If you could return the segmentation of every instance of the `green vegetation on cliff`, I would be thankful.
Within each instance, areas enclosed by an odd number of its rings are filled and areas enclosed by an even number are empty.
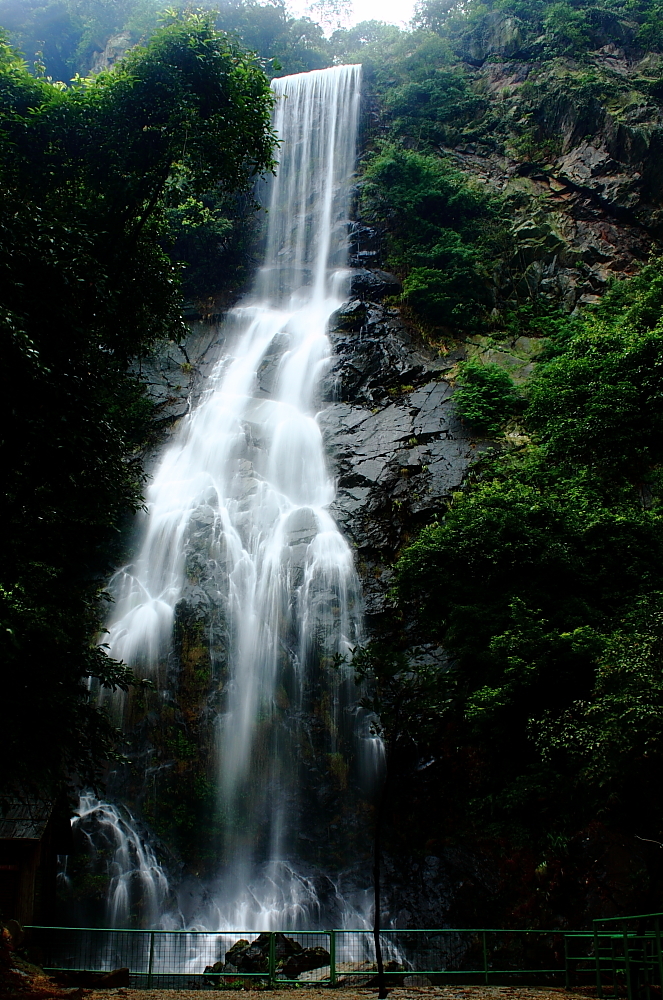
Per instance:
[[[485,261],[490,251],[491,237],[499,232],[496,206],[485,191],[468,182],[462,174],[437,157],[413,152],[397,146],[384,148],[367,163],[362,182],[363,211],[367,218],[384,226],[388,234],[390,264],[405,275],[403,298],[426,321],[434,325],[480,327],[480,316],[475,311],[489,301]]]
[[[663,514],[661,489],[663,398],[663,302],[660,291],[663,265],[656,259],[635,279],[617,285],[594,310],[559,324],[559,334],[527,386],[521,437],[530,442],[480,461],[466,487],[400,556],[394,598],[404,633],[444,646],[450,660],[445,672],[405,661],[397,643],[370,647],[360,663],[377,677],[377,698],[396,773],[428,763],[416,782],[416,797],[428,816],[420,835],[438,845],[461,843],[496,859],[521,858],[522,877],[507,884],[496,907],[528,905],[532,916],[544,923],[560,911],[571,921],[582,920],[587,880],[599,894],[613,891],[600,873],[606,843],[637,844],[637,837],[657,840],[663,827],[663,811],[654,792],[663,779],[663,726],[660,718],[663,592]],[[620,905],[651,907],[661,876],[656,855],[643,849],[631,854]],[[458,407],[486,428],[489,414],[500,415],[488,365],[481,381],[467,376],[481,368],[474,361],[466,368]],[[537,898],[533,900],[532,868],[539,868]],[[584,856],[587,841],[595,845],[596,860]],[[395,818],[395,836],[406,835]]]
[[[417,522],[396,566],[392,618],[384,619],[382,636],[358,657],[359,670],[372,676],[392,769],[387,806],[390,850],[457,856],[465,851],[491,870],[495,888],[487,895],[468,875],[448,916],[458,927],[512,921],[579,926],[590,913],[655,909],[663,884],[658,842],[663,841],[663,814],[656,792],[663,778],[663,732],[660,722],[662,560],[663,266],[659,257],[663,184],[658,162],[663,122],[663,65],[655,4],[498,2],[457,7],[431,0],[420,4],[414,32],[358,44],[353,57],[363,60],[373,115],[362,181],[362,218],[382,236],[386,264],[402,277],[407,318],[430,343],[471,358],[448,369],[456,383],[455,412],[475,434],[493,436],[497,446],[478,460],[464,486],[419,534]],[[446,668],[423,654],[438,645],[446,651]]]

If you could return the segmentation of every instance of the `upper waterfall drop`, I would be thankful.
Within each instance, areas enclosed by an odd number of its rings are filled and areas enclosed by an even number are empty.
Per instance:
[[[219,809],[223,834],[219,851],[221,868],[214,904],[196,918],[211,929],[242,929],[312,925],[320,918],[317,889],[295,868],[316,801],[316,768],[334,767],[345,775],[353,768],[362,721],[347,659],[361,632],[360,590],[351,551],[328,509],[335,496],[316,413],[320,406],[320,385],[333,357],[326,327],[348,291],[347,228],[355,158],[361,66],[341,66],[274,80],[274,127],[280,142],[276,175],[269,182],[265,257],[250,295],[226,317],[220,356],[198,402],[163,455],[147,494],[147,511],[137,560],[117,573],[110,584],[116,602],[108,637],[109,654],[162,679],[179,610],[194,589],[199,607],[212,608],[217,626],[214,642],[220,689],[217,732]]]

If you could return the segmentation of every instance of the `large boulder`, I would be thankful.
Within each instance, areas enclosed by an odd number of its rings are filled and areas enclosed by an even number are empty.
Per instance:
[[[501,60],[513,59],[524,52],[526,37],[525,25],[517,18],[505,14],[499,11],[493,11],[486,14],[475,27],[461,36],[455,46],[456,54],[463,60],[475,66],[481,66],[490,57]]]
[[[269,969],[270,933],[263,933],[251,942],[245,939],[238,940],[226,953],[224,962],[218,962],[211,966],[206,967],[205,972],[210,977],[209,984],[217,986],[222,984],[221,978],[212,980],[211,974],[239,975],[250,973],[267,973]],[[298,942],[282,933],[275,933],[274,941],[275,970],[281,978],[296,979],[301,973],[329,965],[331,960],[329,953],[322,947],[305,948]]]
[[[331,965],[331,958],[329,952],[322,947],[303,948],[299,953],[292,955],[281,964],[279,971],[286,979],[296,979],[301,973]]]
[[[246,938],[236,941],[226,953],[224,963],[219,962],[205,969],[205,973],[221,973],[232,974],[269,972],[270,933],[262,933],[250,943]],[[277,967],[291,958],[312,949],[305,949],[295,940],[282,933],[275,933],[274,938],[274,952]],[[306,968],[315,968],[315,965],[307,965]]]
[[[225,971],[230,971],[227,966],[231,966],[235,971],[248,973],[267,972],[269,967],[268,956],[268,935],[260,935],[253,943],[241,938],[226,952],[225,961]],[[267,938],[266,944],[262,939]]]

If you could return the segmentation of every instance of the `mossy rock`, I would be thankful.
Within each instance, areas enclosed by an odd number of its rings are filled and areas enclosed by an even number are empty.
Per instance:
[[[497,342],[490,337],[476,334],[467,341],[467,354],[469,358],[477,358],[486,363],[494,363],[505,369],[516,383],[523,383],[531,374],[534,368],[534,362],[542,353],[546,344],[546,339],[521,336]]]

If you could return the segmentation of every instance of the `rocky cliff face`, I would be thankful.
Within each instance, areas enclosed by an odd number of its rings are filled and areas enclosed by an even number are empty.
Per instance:
[[[663,177],[660,154],[663,141],[663,111],[660,87],[663,58],[624,42],[623,48],[610,41],[589,54],[582,62],[567,58],[538,61],[535,42],[524,43],[521,28],[495,13],[482,31],[468,37],[458,48],[462,71],[475,93],[487,101],[482,124],[468,123],[469,142],[463,135],[443,150],[463,171],[507,197],[513,213],[513,251],[493,274],[497,295],[522,299],[539,296],[562,303],[568,312],[600,296],[611,278],[634,273],[656,245],[663,232]]]
[[[440,355],[408,330],[397,308],[383,303],[384,294],[399,291],[398,279],[375,268],[356,268],[351,297],[335,316],[331,333],[336,359],[324,382],[320,421],[339,489],[331,510],[355,548],[357,565],[363,584],[368,634],[380,632],[389,612],[387,593],[397,552],[419,527],[428,522],[447,496],[462,483],[468,466],[482,447],[453,415],[451,375],[463,349]],[[133,775],[118,775],[111,790],[133,805],[171,848],[200,872],[213,869],[213,842],[220,832],[215,800],[214,723],[227,677],[227,628],[213,580],[207,579],[205,545],[214,517],[201,509],[190,541],[185,590],[176,610],[175,639],[160,692],[133,704],[128,724],[133,733],[137,766]],[[167,343],[142,363],[142,374],[157,405],[162,445],[204,389],[206,371],[222,349],[223,326],[197,322],[183,346]],[[317,775],[317,800],[300,806],[321,817],[319,834],[302,843],[302,854],[316,860],[321,844],[333,853],[336,827],[325,820],[346,773],[332,760],[329,771]],[[344,795],[343,827],[359,858],[367,851],[365,817],[352,814],[352,796]],[[265,357],[259,372],[260,387],[267,394],[279,359],[279,344]],[[311,717],[308,736],[314,746],[322,720]],[[443,660],[442,650],[425,648],[419,654]],[[301,538],[292,538],[293,549],[306,538],[307,524],[301,524]],[[309,832],[316,829],[314,818],[305,823]]]
[[[444,356],[414,341],[396,310],[366,297],[353,299],[337,315],[332,337],[337,359],[327,378],[327,405],[320,416],[331,461],[338,477],[338,493],[331,510],[354,545],[364,586],[365,606],[369,622],[385,612],[385,599],[395,555],[420,524],[427,523],[454,489],[458,488],[475,453],[476,443],[453,415],[451,372],[461,352],[452,352]]]
[[[512,213],[512,245],[492,271],[495,301],[559,303],[567,313],[600,297],[613,277],[635,273],[663,233],[663,175],[659,164],[663,117],[657,89],[662,59],[606,42],[581,66],[568,59],[539,63],[515,20],[494,17],[479,37],[466,38],[458,53],[474,90],[488,101],[492,133],[474,127],[443,150],[465,173],[504,195]],[[393,303],[400,287],[397,279],[379,269],[384,260],[378,236],[359,222],[352,229],[352,295],[335,316],[330,332],[336,359],[325,380],[320,420],[338,490],[331,510],[354,547],[364,592],[367,635],[380,635],[391,627],[388,593],[398,552],[444,508],[444,500],[461,486],[471,465],[491,443],[475,438],[453,413],[454,377],[458,361],[470,354],[499,363],[519,382],[530,374],[544,341],[535,335],[514,337],[499,329],[432,346]],[[178,608],[174,649],[169,662],[167,692],[134,708],[132,722],[140,747],[140,774],[148,763],[149,781],[131,782],[125,792],[166,842],[187,859],[188,872],[212,866],[211,846],[218,835],[214,796],[213,725],[226,675],[226,637],[223,616],[207,591],[204,562],[191,553],[188,588]],[[391,912],[402,925],[434,926],[442,922],[464,885],[489,896],[500,875],[477,857],[446,852],[437,845],[428,856],[386,858]],[[195,322],[185,345],[164,344],[141,368],[157,405],[164,438],[195,402],[222,335],[219,325]],[[405,635],[411,654],[445,666],[444,650],[420,645],[417,635]],[[339,773],[319,774],[320,801],[333,798]],[[279,355],[265,358],[259,377],[266,393]],[[320,830],[316,847],[334,845],[335,830]],[[203,541],[209,526],[202,510],[198,530]],[[357,852],[362,833],[363,820],[356,823]]]

